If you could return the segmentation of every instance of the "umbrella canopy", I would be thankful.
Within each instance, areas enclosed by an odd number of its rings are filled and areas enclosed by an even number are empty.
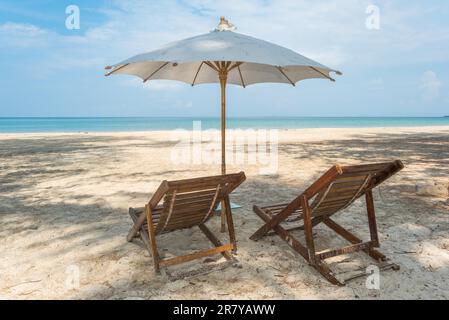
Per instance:
[[[312,78],[324,78],[334,81],[330,73],[342,74],[340,72],[323,65],[291,50],[272,43],[234,32],[232,26],[222,17],[219,26],[212,32],[172,43],[152,52],[137,55],[107,68],[112,70],[106,75],[115,74],[128,74],[138,76],[145,82],[156,79],[177,80],[193,85],[200,84],[221,82],[217,74],[222,68],[227,70],[227,83],[245,87],[252,84],[268,82],[294,84],[301,80]],[[226,62],[225,69],[219,63]]]

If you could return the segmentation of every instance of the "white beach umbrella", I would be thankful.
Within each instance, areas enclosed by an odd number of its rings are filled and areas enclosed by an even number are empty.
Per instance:
[[[226,124],[226,84],[228,83],[245,87],[252,84],[269,82],[290,84],[294,86],[297,81],[312,78],[322,78],[334,81],[330,74],[335,73],[341,76],[341,73],[286,48],[261,40],[234,32],[234,26],[221,16],[219,26],[212,32],[172,43],[154,51],[134,56],[115,65],[106,67],[109,71],[106,76],[117,74],[126,74],[138,76],[145,82],[158,79],[175,80],[185,82],[193,86],[206,83],[221,83],[221,146],[222,158],[221,173],[226,174],[225,134]],[[224,227],[224,216],[222,212],[222,231]]]

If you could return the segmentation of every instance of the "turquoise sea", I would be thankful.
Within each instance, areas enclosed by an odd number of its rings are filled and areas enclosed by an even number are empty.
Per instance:
[[[220,118],[212,118],[191,117],[187,118],[166,117],[100,117],[90,118],[86,117],[68,118],[59,117],[45,118],[0,118],[0,133],[13,133],[66,132],[95,132],[146,131],[180,129],[192,129],[193,121],[201,121],[202,129],[220,128]],[[300,117],[270,118],[231,118],[227,120],[227,128],[255,128],[286,129],[301,128],[348,128],[371,127],[398,127],[427,126],[449,126],[449,117]]]

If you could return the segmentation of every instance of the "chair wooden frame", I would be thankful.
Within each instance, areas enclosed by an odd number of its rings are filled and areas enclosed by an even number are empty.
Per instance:
[[[387,261],[385,256],[374,248],[379,248],[379,240],[376,221],[372,190],[374,188],[399,171],[404,167],[401,161],[397,160],[393,162],[350,166],[343,166],[335,165],[290,203],[260,207],[254,204],[253,211],[266,223],[249,238],[256,241],[267,235],[272,231],[286,241],[289,246],[307,260],[309,264],[325,277],[332,284],[343,286],[344,282],[339,281],[324,260],[339,255],[362,251],[378,262]],[[370,241],[364,242],[355,235],[330,218],[334,214],[346,208],[363,195],[365,196],[370,236]],[[322,223],[352,244],[348,246],[316,252],[313,234],[313,228]],[[304,230],[306,244],[304,245],[290,233],[294,230]],[[280,224],[289,220],[294,221],[303,220],[302,225],[287,229]],[[398,271],[399,266],[392,264],[385,264],[384,268],[389,267]]]
[[[166,267],[221,253],[228,260],[233,260],[232,253],[236,252],[237,246],[231,209],[229,198],[229,194],[239,186],[246,178],[244,172],[241,173],[173,181],[163,181],[148,203],[142,208],[130,208],[129,213],[134,223],[126,238],[128,242],[139,236],[152,257],[156,273],[160,272],[161,267]],[[188,254],[167,259],[161,259],[158,250],[156,236],[161,234],[183,229],[191,228],[197,226],[215,247]],[[214,214],[216,208],[220,202],[224,203],[225,214],[230,242],[223,244],[210,230],[205,224]]]

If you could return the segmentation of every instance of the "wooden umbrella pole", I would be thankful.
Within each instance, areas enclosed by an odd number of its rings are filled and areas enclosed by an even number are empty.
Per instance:
[[[225,135],[226,127],[226,92],[227,72],[225,68],[224,70],[220,70],[219,75],[220,82],[221,88],[221,136],[222,156],[221,171],[222,175],[226,175],[226,154],[225,150],[226,146],[226,139]]]
[[[222,175],[226,175],[226,139],[225,135],[226,129],[226,85],[228,72],[224,62],[219,70],[219,77],[221,88],[221,146],[222,158],[221,171]],[[224,201],[222,201],[221,206],[221,232],[226,232],[226,207]]]

